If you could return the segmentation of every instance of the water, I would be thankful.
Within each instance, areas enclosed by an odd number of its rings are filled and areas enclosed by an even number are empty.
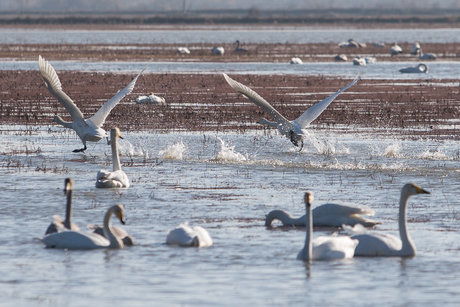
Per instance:
[[[303,152],[299,152],[283,137],[274,132],[253,131],[242,134],[231,132],[166,133],[126,132],[120,146],[123,168],[130,178],[133,187],[125,190],[101,190],[93,187],[98,169],[110,167],[110,147],[103,141],[90,145],[85,155],[70,152],[82,145],[74,133],[57,127],[0,126],[0,201],[2,208],[0,223],[4,228],[0,236],[0,294],[3,305],[114,305],[211,305],[375,305],[457,306],[460,302],[460,222],[458,193],[460,186],[460,142],[431,139],[407,139],[391,133],[332,130],[310,130]],[[315,204],[337,200],[366,204],[376,210],[375,219],[383,222],[374,231],[397,234],[397,206],[400,189],[406,182],[416,182],[433,194],[413,196],[408,205],[408,227],[418,252],[416,258],[357,258],[345,261],[314,262],[309,266],[295,259],[304,242],[304,229],[265,229],[264,215],[274,209],[284,209],[295,215],[303,215],[302,192],[308,189],[315,193]],[[100,223],[106,209],[116,203],[124,203],[128,223],[123,227],[135,238],[136,246],[121,250],[71,251],[46,249],[35,237],[41,237],[54,214],[64,215],[63,180],[67,177],[75,178],[74,221],[83,229],[87,223]],[[213,237],[214,246],[202,249],[169,247],[164,244],[167,232],[185,221],[205,227]],[[330,229],[318,229],[313,236],[330,233]]]
[[[460,42],[460,29],[456,28],[418,29],[351,29],[296,27],[283,26],[271,27],[256,27],[250,26],[249,28],[239,27],[217,27],[185,28],[177,30],[166,30],[162,29],[148,30],[99,30],[25,29],[5,28],[0,30],[0,43],[5,44],[129,44],[162,43],[175,44],[179,42],[184,44],[197,43],[232,43],[238,40],[247,43],[338,43],[352,38],[361,42],[383,42],[387,43],[400,42],[411,42],[420,41],[426,43],[447,43]]]

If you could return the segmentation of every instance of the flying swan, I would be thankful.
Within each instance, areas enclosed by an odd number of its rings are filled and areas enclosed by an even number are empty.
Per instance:
[[[73,101],[62,89],[61,83],[56,72],[49,62],[39,56],[39,69],[41,74],[50,93],[58,99],[58,100],[70,114],[72,118],[72,122],[66,122],[59,116],[55,116],[53,121],[65,127],[75,130],[77,134],[83,143],[84,147],[80,149],[73,150],[73,152],[84,152],[87,148],[86,141],[97,142],[107,135],[106,131],[101,128],[110,112],[125,96],[131,93],[139,76],[144,70],[141,71],[128,85],[109,100],[91,117],[85,120],[83,114]]]
[[[314,219],[311,212],[311,204],[313,200],[313,194],[310,192],[305,192],[305,199],[306,213],[307,219],[305,243],[303,249],[297,254],[297,259],[305,261],[316,260],[326,260],[339,259],[352,258],[356,247],[359,241],[350,238],[349,236],[320,236],[312,240],[313,224]]]
[[[72,206],[72,194],[74,183],[73,179],[69,178],[65,179],[64,193],[67,197],[66,208],[66,213],[64,222],[57,214],[53,216],[54,221],[49,225],[45,233],[45,235],[58,232],[65,231],[66,229],[78,231],[80,229],[76,224],[71,222]]]
[[[274,108],[263,98],[250,88],[232,79],[227,75],[224,72],[223,75],[228,84],[236,91],[244,95],[251,101],[260,107],[272,117],[275,121],[274,123],[263,118],[259,121],[260,124],[264,124],[278,129],[280,133],[290,139],[290,140],[295,146],[299,146],[299,142],[301,143],[300,147],[303,148],[303,136],[304,134],[303,129],[307,127],[312,122],[322,113],[337,96],[355,84],[359,79],[358,77],[349,84],[337,92],[312,106],[308,109],[299,117],[293,121],[289,121]]]
[[[182,223],[177,227],[169,232],[166,239],[166,243],[169,245],[176,245],[186,247],[190,246],[195,247],[207,247],[212,245],[213,243],[212,239],[208,232],[201,226],[189,226],[188,223]]]
[[[113,171],[104,170],[100,170],[97,174],[96,188],[127,188],[131,185],[128,177],[126,174],[121,168],[117,143],[117,138],[122,138],[120,130],[116,127],[111,129],[110,134],[110,142],[112,154]]]
[[[399,219],[398,223],[399,227],[400,239],[392,235],[377,233],[365,233],[352,236],[353,239],[357,239],[359,243],[356,248],[355,252],[355,256],[387,256],[408,257],[412,257],[416,255],[416,248],[408,233],[406,222],[406,208],[408,199],[411,195],[422,194],[431,194],[419,186],[413,183],[409,183],[404,185],[401,192],[399,207]]]
[[[49,234],[42,238],[42,242],[49,248],[70,249],[68,250],[83,249],[83,250],[88,249],[109,248],[118,249],[124,247],[123,241],[116,237],[112,231],[110,221],[112,214],[115,214],[122,224],[125,224],[123,213],[123,207],[120,203],[108,209],[104,217],[103,227],[104,236],[91,232],[75,231],[71,230]]]

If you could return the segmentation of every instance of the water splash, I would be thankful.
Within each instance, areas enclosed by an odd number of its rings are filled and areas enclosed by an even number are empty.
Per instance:
[[[164,159],[177,160],[182,160],[185,152],[186,150],[186,146],[184,145],[182,141],[179,142],[169,146],[164,150],[159,151],[159,156]]]
[[[418,158],[430,160],[453,160],[453,159],[449,157],[443,152],[438,148],[438,149],[434,151],[432,150],[427,150],[420,154]]]
[[[394,143],[388,146],[387,146],[384,152],[384,156],[387,157],[396,158],[400,156],[401,148],[400,144],[398,143]]]
[[[247,157],[242,154],[235,151],[234,146],[230,146],[226,144],[225,143],[222,139],[218,138],[221,143],[221,148],[220,152],[216,156],[215,160],[220,161],[224,161],[229,162],[229,161],[233,162],[237,162],[246,161]]]
[[[129,141],[125,140],[121,140],[118,144],[118,148],[120,156],[137,157],[141,157],[148,158],[149,154],[148,152],[143,146],[139,145],[134,145],[129,142]]]

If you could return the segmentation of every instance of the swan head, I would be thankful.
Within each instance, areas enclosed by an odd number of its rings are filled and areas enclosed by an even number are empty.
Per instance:
[[[123,138],[120,131],[118,127],[115,127],[111,129],[111,139],[115,139],[117,137],[121,139],[123,139]]]
[[[426,72],[424,73],[428,72],[428,67],[424,64],[422,63],[417,66],[419,70],[419,71],[424,72]]]
[[[124,213],[124,208],[122,204],[116,204],[118,205],[114,205],[111,210],[112,210],[113,214],[118,218],[123,225],[125,224]]]
[[[64,194],[67,194],[68,192],[73,190],[74,182],[72,178],[67,178],[65,179]]]
[[[298,147],[299,146],[299,142],[302,143],[303,139],[302,135],[299,134],[294,132],[295,131],[291,130],[289,132],[289,136],[290,140],[294,145]]]
[[[417,185],[413,183],[408,183],[403,186],[402,191],[403,193],[407,193],[407,195],[426,194],[430,194],[430,192]]]
[[[313,194],[311,191],[306,191],[304,195],[304,200],[306,207],[311,207],[311,205],[314,199]]]

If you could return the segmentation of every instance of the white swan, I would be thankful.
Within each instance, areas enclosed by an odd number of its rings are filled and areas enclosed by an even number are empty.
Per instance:
[[[113,171],[104,170],[100,170],[97,174],[96,188],[127,188],[131,185],[128,177],[125,172],[121,170],[121,166],[119,156],[117,142],[117,138],[122,138],[120,131],[117,127],[110,130],[110,142],[112,154]]]
[[[312,240],[313,225],[311,209],[311,203],[313,200],[313,195],[310,191],[305,193],[306,219],[306,235],[304,247],[297,255],[297,259],[306,261],[315,260],[326,260],[337,259],[352,258],[356,247],[359,241],[350,238],[349,236],[320,236]]]
[[[352,39],[350,39],[346,42],[343,42],[339,43],[339,47],[342,48],[354,48],[365,47],[365,44],[364,46],[361,44]]]
[[[240,41],[238,40],[235,41],[236,46],[234,50],[234,52],[248,52],[248,50],[244,48],[240,47]]]
[[[298,57],[292,57],[290,60],[290,64],[303,64],[303,61]]]
[[[123,248],[124,246],[123,242],[114,235],[110,227],[110,219],[113,213],[115,214],[122,224],[125,224],[123,214],[123,206],[119,204],[109,208],[104,217],[104,233],[105,237],[95,233],[91,232],[74,231],[70,230],[61,232],[54,233],[47,235],[41,240],[48,248],[71,249],[71,250],[80,249],[115,248],[113,249]]]
[[[165,105],[166,103],[165,98],[158,96],[156,96],[152,91],[147,97],[146,95],[140,96],[137,98],[136,99],[136,103],[141,104],[148,104],[161,105]]]
[[[352,61],[353,65],[360,66],[366,66],[367,64],[367,62],[365,58],[361,56],[359,56],[355,57]]]
[[[169,232],[166,239],[166,243],[169,245],[177,245],[187,247],[185,246],[204,247],[211,246],[213,243],[212,239],[208,232],[201,226],[189,226],[188,223],[182,223],[177,227]]]
[[[116,237],[123,242],[124,246],[132,246],[134,245],[134,241],[132,236],[127,233],[123,228],[114,226],[110,226],[111,231],[115,237]],[[89,226],[88,224],[88,228],[93,230],[93,232],[100,235],[105,237],[104,232],[104,227],[102,226],[90,224]]]
[[[359,216],[362,215],[372,216],[376,213],[371,208],[361,205],[358,206],[345,204],[338,204],[328,203],[316,207],[312,210],[313,222],[313,227],[340,227],[343,225],[349,225],[353,226],[357,224],[360,224],[366,227],[372,227],[380,223],[374,220]],[[289,213],[283,210],[272,210],[266,215],[265,224],[266,227],[271,227],[273,220],[279,220],[285,226],[298,226],[302,227],[306,225],[306,215],[296,218]]]
[[[275,109],[263,98],[250,88],[232,79],[227,75],[224,72],[223,75],[228,84],[236,91],[244,95],[251,101],[260,107],[271,116],[272,116],[275,121],[274,123],[263,118],[259,121],[260,124],[264,124],[278,129],[280,133],[290,139],[290,140],[295,146],[299,146],[299,142],[301,143],[300,147],[303,148],[303,137],[304,133],[303,129],[307,127],[312,122],[323,112],[336,97],[356,83],[359,79],[358,77],[349,84],[335,93],[312,106],[296,119],[292,121],[288,120]]]
[[[220,46],[218,47],[213,47],[211,51],[212,51],[213,54],[218,55],[224,55],[225,52],[224,47]]]
[[[348,60],[347,56],[344,54],[338,54],[340,55],[336,55],[334,58],[335,61],[340,61],[344,62]]]
[[[437,56],[435,54],[431,53],[423,53],[423,51],[420,47],[417,52],[418,56],[419,59],[424,60],[436,60],[437,58]]]
[[[91,117],[85,120],[83,114],[73,101],[62,89],[61,83],[56,72],[49,62],[44,60],[40,55],[39,57],[39,66],[40,72],[50,93],[58,99],[58,100],[70,114],[72,118],[72,122],[66,122],[59,116],[55,116],[53,121],[65,127],[75,130],[77,134],[83,143],[84,148],[74,150],[74,152],[84,152],[87,148],[86,141],[97,142],[108,135],[105,130],[101,128],[110,112],[126,95],[130,94],[133,89],[138,78],[143,71],[140,72],[128,85],[109,100]]]
[[[421,63],[414,67],[409,67],[403,68],[399,70],[402,73],[428,73],[428,68],[425,64]]]
[[[178,47],[177,50],[178,53],[183,54],[190,54],[190,50],[188,48],[184,47]]]
[[[421,49],[420,43],[419,42],[415,42],[412,46],[410,52],[411,55],[417,55],[419,51],[419,49]]]
[[[76,224],[71,222],[72,208],[72,194],[74,183],[73,179],[69,178],[66,178],[65,181],[64,193],[67,197],[66,208],[66,213],[64,222],[57,214],[53,216],[54,221],[49,225],[44,235],[48,234],[63,231],[67,229],[79,231],[80,229]]]
[[[390,55],[393,56],[400,54],[404,51],[402,49],[396,42],[391,46],[390,51]]]
[[[416,255],[416,248],[409,235],[406,223],[406,208],[408,199],[411,195],[422,194],[431,194],[419,186],[411,183],[410,183],[403,186],[401,193],[399,207],[399,219],[398,223],[399,227],[400,239],[392,235],[377,233],[365,233],[352,236],[353,239],[357,239],[359,243],[355,251],[355,256],[387,256],[412,257]]]

